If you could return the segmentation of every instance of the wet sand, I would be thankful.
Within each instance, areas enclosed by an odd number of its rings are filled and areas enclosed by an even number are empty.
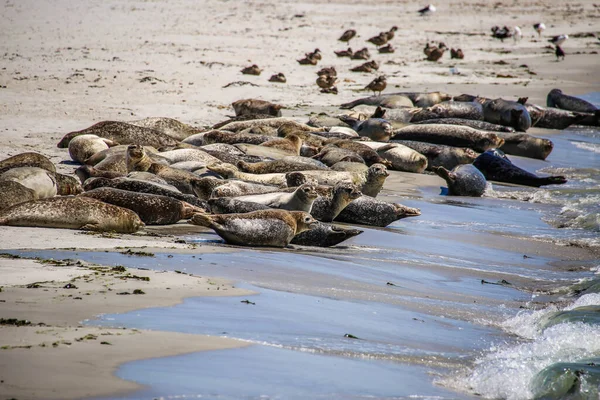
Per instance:
[[[76,166],[69,162],[68,152],[55,146],[63,135],[103,120],[131,120],[165,115],[199,127],[213,124],[233,113],[229,103],[242,98],[255,97],[284,104],[283,114],[305,122],[311,112],[339,113],[338,104],[370,94],[361,90],[375,75],[348,72],[360,62],[336,58],[332,51],[347,47],[336,39],[345,29],[356,28],[361,36],[351,45],[355,50],[364,46],[367,38],[396,24],[395,54],[381,56],[369,45],[373,58],[383,63],[379,73],[388,75],[388,91],[442,91],[508,98],[528,96],[530,102],[544,105],[547,92],[556,86],[574,95],[600,90],[597,74],[597,38],[576,38],[576,33],[593,31],[600,11],[589,2],[582,2],[583,13],[566,7],[563,2],[528,1],[511,4],[454,1],[442,4],[431,18],[418,18],[413,2],[384,1],[374,4],[355,1],[287,3],[233,2],[183,0],[139,3],[61,0],[53,3],[30,0],[0,5],[0,32],[4,38],[0,76],[0,159],[26,151],[37,151],[51,158],[59,172],[72,174]],[[124,361],[244,345],[234,340],[165,332],[79,327],[82,321],[103,313],[120,313],[140,308],[175,305],[185,297],[215,295],[215,282],[221,294],[245,296],[246,292],[218,279],[152,271],[128,270],[134,275],[151,277],[150,282],[92,275],[90,283],[80,277],[74,282],[78,289],[62,289],[71,279],[92,274],[87,266],[52,266],[19,259],[0,259],[2,318],[25,319],[48,326],[24,327],[0,326],[0,345],[10,347],[2,351],[0,394],[20,398],[75,398],[104,395],[136,389],[137,385],[112,376],[114,369]],[[180,237],[217,238],[201,228],[182,223],[172,227],[150,228],[137,235],[91,235],[71,230],[0,227],[0,249],[105,249],[115,253],[129,249],[174,254],[231,253],[241,257],[246,253],[230,246],[180,243]],[[473,248],[482,247],[528,254],[555,262],[598,259],[593,250],[505,235],[454,234],[453,240]],[[282,290],[291,290],[288,272],[298,279],[297,292],[330,295],[328,281],[315,270],[279,270],[276,265],[260,274],[240,274],[237,279]],[[440,177],[393,172],[380,197],[397,200],[406,204],[444,184]],[[319,46],[325,57],[318,67],[335,65],[340,76],[339,96],[320,94],[315,83],[317,67],[299,66],[295,60]],[[438,300],[471,301],[476,294],[459,285],[447,292],[426,284],[399,293],[424,298],[436,294]],[[424,62],[422,48],[427,40],[463,48],[466,60],[450,60],[446,54],[439,63]],[[519,24],[525,35],[519,43],[494,41],[488,36],[491,25]],[[361,280],[342,282],[337,289],[341,298],[367,299],[382,282],[367,288]],[[568,57],[557,64],[552,50],[545,48],[549,37],[567,32],[572,37],[563,47]],[[360,243],[355,255],[377,242],[379,230],[373,229],[349,244]],[[446,279],[459,281],[464,273],[429,265],[431,273],[443,272]],[[243,75],[238,70],[255,62],[265,69],[259,77]],[[145,295],[107,296],[107,285],[115,291],[145,290]],[[282,71],[288,77],[288,84],[268,83],[269,75]],[[540,40],[530,26],[544,20],[548,28]],[[263,263],[260,251],[243,260],[251,267]],[[428,253],[415,235],[408,245],[416,252]],[[303,249],[269,253],[276,260],[279,253],[292,260]],[[22,287],[33,282],[45,282],[36,290]],[[227,276],[216,268],[209,269],[211,276]],[[434,315],[439,309],[430,304],[422,306]],[[134,267],[142,265],[143,258],[130,258]],[[75,341],[91,332],[97,339]],[[549,134],[553,131],[531,129],[532,134]],[[498,277],[496,273],[482,272],[479,277]],[[415,229],[422,234],[436,234],[431,230]],[[250,82],[222,88],[235,81]],[[395,303],[410,308],[412,301]],[[45,377],[31,382],[27,376]],[[461,74],[451,76],[451,66]],[[110,345],[100,345],[105,335]],[[386,291],[405,290],[387,286]],[[434,206],[424,212],[437,212]],[[486,301],[496,302],[491,294]]]

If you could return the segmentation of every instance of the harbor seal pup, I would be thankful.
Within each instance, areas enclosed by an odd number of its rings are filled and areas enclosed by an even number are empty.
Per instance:
[[[57,145],[58,148],[67,148],[70,142],[74,137],[85,134],[93,134],[103,138],[117,142],[124,145],[136,144],[158,148],[178,145],[179,141],[171,137],[153,129],[138,126],[123,122],[115,121],[104,121],[95,124],[83,130],[71,132],[65,135]]]
[[[371,118],[361,121],[351,117],[341,115],[340,119],[349,125],[362,137],[367,137],[375,141],[388,141],[393,133],[393,127],[389,122],[381,118]]]
[[[515,132],[514,128],[501,125],[497,124],[493,124],[482,120],[478,120],[459,118],[453,118],[437,118],[424,120],[417,122],[411,121],[412,123],[417,124],[443,124],[458,125],[467,126],[475,129],[494,132]]]
[[[140,193],[107,187],[100,187],[81,194],[80,196],[92,198],[117,206],[125,208],[134,211],[146,225],[161,225],[174,224],[183,219],[190,219],[194,213],[201,212],[206,212],[206,210],[193,206],[188,203],[165,196],[144,193]]]
[[[45,169],[37,167],[16,167],[11,169],[10,169],[0,175],[0,181],[13,181],[19,183],[27,188],[31,189],[34,193],[36,199],[42,199],[57,196],[58,187],[55,174]]]
[[[237,166],[241,171],[255,174],[272,173],[284,173],[296,171],[313,170],[330,170],[327,166],[319,161],[298,157],[286,157],[279,160],[251,163],[247,163],[243,161],[238,161]]]
[[[427,157],[427,170],[430,170],[434,167],[442,166],[450,171],[457,166],[463,164],[470,164],[476,159],[479,154],[469,148],[463,148],[451,146],[441,145],[415,141],[406,141],[402,140],[396,142],[414,150]]]
[[[360,187],[361,192],[366,196],[375,197],[377,196],[383,187],[385,181],[389,174],[386,167],[382,164],[374,164],[370,166],[367,172],[365,181]]]
[[[274,210],[260,210],[247,213],[235,214],[219,214],[215,215],[201,214],[195,214],[190,222],[194,224],[211,228],[229,244],[245,246],[258,246],[281,247],[287,246],[295,235],[311,228],[318,222],[308,213],[300,211]]]
[[[536,159],[545,160],[552,151],[553,149],[553,142],[548,139],[535,137],[524,133],[519,133],[497,132],[497,135],[503,139],[504,143],[500,148],[504,153],[514,155],[532,158]]]
[[[17,182],[8,180],[9,181],[0,181],[0,211],[8,208],[14,205],[24,202],[30,201],[36,199],[35,192]]]
[[[321,247],[329,247],[334,246],[364,232],[364,231],[357,229],[343,227],[319,222],[316,226],[308,230],[298,234],[292,239],[291,244],[306,246]]]
[[[451,101],[440,103],[427,108],[424,108],[413,113],[410,122],[414,123],[424,121],[431,119],[456,118],[472,120],[484,120],[484,112],[483,107],[480,103],[474,102],[462,102]]]
[[[83,187],[84,187],[85,192],[99,187],[111,187],[119,189],[142,193],[147,193],[166,196],[189,203],[200,208],[206,209],[207,203],[193,195],[185,194],[168,189],[160,185],[150,182],[124,178],[117,178],[113,179],[103,178],[91,178],[86,181]]]
[[[401,171],[417,173],[421,173],[428,167],[428,162],[426,157],[413,149],[398,143],[390,143],[386,144],[375,142],[364,142],[364,144],[374,149],[381,157],[390,162],[390,169]]]
[[[76,169],[75,173],[79,178],[82,185],[88,179],[94,177],[103,177],[111,179],[125,176],[125,174],[119,172],[109,171],[102,171],[88,165],[83,165]]]
[[[576,97],[563,94],[562,90],[558,89],[552,89],[547,96],[547,106],[552,107],[559,108],[565,110],[586,113],[595,113],[598,109],[595,105],[582,99]]]
[[[514,127],[516,131],[526,132],[532,125],[531,117],[523,102],[510,101],[499,98],[498,99],[488,100],[484,101],[483,106],[484,120],[491,123]]]
[[[373,226],[384,227],[397,220],[408,217],[413,217],[421,215],[420,210],[395,203],[391,203],[383,201],[367,196],[363,196],[351,202],[336,218],[335,221]]]
[[[118,143],[108,139],[102,138],[96,135],[90,134],[75,136],[69,143],[68,148],[69,154],[72,160],[80,163],[84,163],[86,159],[98,152],[109,148],[118,145]]]
[[[93,165],[97,170],[115,172],[123,174],[127,174],[129,172],[127,166],[127,154],[120,152],[118,153],[110,154],[101,161],[94,165]]]
[[[502,145],[503,141],[496,133],[481,131],[466,126],[435,124],[429,124],[425,125],[412,125],[396,130],[392,140],[408,140],[425,142],[460,147],[468,147],[476,151],[482,152]]]
[[[153,129],[164,134],[169,136],[178,141],[182,141],[188,137],[202,131],[203,129],[194,127],[171,118],[163,117],[149,117],[140,120],[130,121],[128,123],[133,125]]]
[[[241,100],[238,100],[232,103],[236,116],[251,114],[266,114],[271,115],[277,117],[282,117],[281,109],[284,107],[278,104],[277,104],[262,100],[254,99],[245,99]]]
[[[495,150],[490,150],[480,155],[472,164],[484,175],[486,179],[493,181],[510,183],[527,186],[537,187],[555,184],[563,184],[567,182],[564,176],[557,176],[539,177],[514,165],[501,151]]]
[[[33,152],[24,152],[0,161],[0,174],[1,174],[12,168],[19,167],[36,167],[45,169],[55,174],[56,169],[53,163],[46,157],[41,154]]]
[[[464,165],[460,165],[449,171],[443,167],[436,167],[432,168],[432,171],[445,180],[448,186],[448,195],[480,197],[484,193],[487,184],[485,176],[474,166],[470,164],[466,164]]]
[[[236,198],[239,200],[252,202],[266,205],[272,208],[283,209],[291,211],[304,211],[310,213],[313,205],[318,196],[315,186],[311,184],[303,184],[292,193],[280,192],[276,192],[241,196]]]
[[[0,225],[74,229],[122,233],[133,233],[144,227],[143,223],[135,212],[94,199],[76,196],[77,197],[66,196],[68,197],[55,197],[21,203],[0,212]]]
[[[316,199],[310,212],[313,217],[320,221],[327,222],[332,222],[346,206],[352,201],[360,197],[362,194],[356,185],[345,182],[338,182],[333,188],[332,194],[329,196],[321,196]]]

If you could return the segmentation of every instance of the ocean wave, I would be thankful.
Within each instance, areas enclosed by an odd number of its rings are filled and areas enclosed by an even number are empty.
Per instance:
[[[572,142],[574,146],[578,147],[580,149],[591,151],[596,153],[600,153],[600,146],[599,144],[583,142],[574,142],[576,141]]]

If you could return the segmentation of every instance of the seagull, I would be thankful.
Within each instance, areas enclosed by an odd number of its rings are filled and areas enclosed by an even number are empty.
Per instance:
[[[569,38],[567,34],[561,34],[563,35],[554,36],[552,39],[548,40],[551,43],[556,46],[560,46],[561,45]]]
[[[564,61],[565,55],[565,54],[561,47],[558,45],[557,45],[555,50],[555,54],[557,58],[557,60],[558,62],[561,56]]]
[[[534,30],[539,34],[537,35],[541,37],[541,33],[546,29],[546,27],[544,23],[537,23],[533,25]]]
[[[421,16],[426,16],[431,14],[435,12],[436,10],[435,6],[431,4],[428,4],[427,6],[419,10],[418,11]]]
[[[522,32],[519,26],[515,26],[513,29],[513,38],[515,43],[521,39],[522,37]]]

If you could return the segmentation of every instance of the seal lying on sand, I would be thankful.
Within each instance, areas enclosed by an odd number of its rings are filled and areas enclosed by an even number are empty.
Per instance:
[[[135,212],[94,199],[79,197],[57,197],[21,203],[0,212],[0,225],[40,227],[91,230],[95,231],[125,233],[133,233],[144,227],[143,223]]]
[[[78,135],[91,134],[120,143],[124,145],[129,144],[136,144],[158,148],[177,145],[179,141],[171,137],[153,129],[137,126],[123,122],[113,121],[103,121],[85,129],[78,131],[71,132],[65,135],[58,144],[57,147],[62,148],[67,148],[71,140]]]
[[[393,170],[417,173],[422,173],[427,168],[428,162],[426,157],[411,148],[399,143],[390,143],[386,144],[374,142],[364,142],[364,144],[376,150],[378,154],[388,161],[389,161]]]
[[[46,157],[38,153],[32,152],[24,152],[0,161],[0,174],[1,174],[12,168],[19,167],[35,167],[42,168],[54,173],[57,171],[53,163]]]
[[[375,141],[388,141],[393,132],[392,125],[384,119],[380,118],[372,118],[362,121],[349,116],[341,115],[339,118],[357,132],[360,137],[367,137]]]
[[[103,171],[87,165],[83,165],[76,169],[75,173],[79,178],[83,185],[87,179],[94,177],[104,177],[110,179],[121,177],[125,177],[125,174],[117,172],[111,171]]]
[[[14,181],[32,190],[36,199],[42,199],[52,197],[57,195],[58,187],[55,174],[45,169],[37,167],[17,167],[8,170],[0,175],[0,181]]]
[[[283,209],[293,211],[301,211],[310,212],[314,202],[318,196],[315,186],[311,184],[304,184],[291,193],[281,192],[276,192],[243,196],[237,197],[238,200],[247,201],[262,204],[274,208]]]
[[[491,150],[483,153],[473,162],[474,166],[481,171],[487,180],[537,187],[554,184],[563,184],[567,182],[564,176],[559,176],[539,177],[514,165],[503,153],[497,150]]]
[[[24,202],[35,200],[35,195],[34,191],[24,186],[17,182],[8,180],[10,181],[0,181],[0,211],[8,208],[14,205]]]
[[[241,171],[255,174],[270,173],[285,173],[294,171],[315,170],[328,170],[329,168],[324,164],[316,160],[308,159],[301,157],[286,157],[279,160],[251,163],[247,163],[243,161],[240,161],[236,164]]]
[[[147,128],[153,129],[171,137],[178,141],[182,141],[186,138],[202,131],[202,129],[194,127],[171,118],[161,117],[149,117],[144,119],[133,121],[128,121],[129,124]]]
[[[319,160],[325,164],[330,167],[336,164],[336,163],[344,161],[349,162],[354,162],[361,163],[365,164],[365,160],[361,156],[355,152],[351,150],[338,147],[334,145],[328,145],[323,147],[320,152],[312,158]]]
[[[576,97],[563,94],[560,89],[552,89],[547,96],[547,106],[550,107],[560,108],[560,109],[579,112],[586,113],[595,113],[598,109],[596,106],[582,99]]]
[[[236,116],[251,114],[266,114],[271,115],[277,117],[281,117],[281,110],[282,106],[277,104],[262,100],[254,99],[245,99],[241,100],[238,100],[232,103]]]
[[[434,144],[415,141],[407,141],[401,140],[399,141],[394,141],[418,152],[427,158],[427,170],[430,170],[434,167],[442,166],[450,171],[457,166],[463,164],[471,164],[479,154],[471,149],[458,147]]]
[[[140,193],[107,187],[101,187],[86,192],[80,195],[86,197],[93,198],[98,200],[134,211],[146,225],[160,225],[173,224],[182,219],[190,219],[194,213],[201,212],[205,212],[206,210],[196,207],[182,201],[165,196],[144,193]]]
[[[455,118],[473,120],[484,120],[484,113],[483,106],[476,102],[453,102],[445,102],[426,108],[419,110],[412,115],[410,122],[420,122],[432,119]]]
[[[247,213],[237,214],[219,214],[215,215],[203,214],[195,214],[190,222],[194,224],[211,228],[229,244],[245,246],[260,246],[283,247],[287,246],[295,235],[309,229],[318,222],[306,212],[298,211],[274,210],[260,210]]]
[[[431,169],[434,172],[445,180],[448,186],[448,194],[456,196],[467,196],[480,197],[485,191],[487,183],[484,175],[476,168],[473,165],[468,164],[464,165],[460,165],[449,171],[443,167],[435,167]]]
[[[468,147],[476,151],[482,152],[488,149],[498,147],[503,144],[503,140],[495,133],[480,131],[466,126],[435,124],[427,124],[425,125],[412,125],[396,130],[394,135],[391,141],[402,140],[409,140],[460,147]]]
[[[439,118],[423,120],[418,122],[410,121],[415,124],[441,124],[458,125],[467,126],[475,129],[494,132],[515,132],[514,128],[501,125],[497,124],[493,124],[482,120],[477,120],[460,118],[456,118]]]
[[[384,227],[397,220],[408,217],[412,217],[421,215],[420,210],[415,208],[407,207],[400,204],[386,202],[367,196],[363,196],[351,202],[336,218],[335,221],[374,226]]]
[[[307,246],[330,247],[338,244],[362,233],[364,231],[356,229],[343,227],[330,224],[319,223],[315,226],[308,230],[298,234],[292,239],[291,244]]]
[[[70,141],[68,146],[69,154],[72,160],[80,163],[84,163],[86,159],[98,152],[109,148],[118,145],[118,143],[108,139],[102,138],[96,135],[90,134],[83,135],[80,135],[75,137]]]
[[[310,212],[317,220],[325,222],[332,222],[346,206],[352,201],[360,197],[362,194],[355,185],[345,182],[338,182],[333,188],[331,195],[327,196],[320,196],[314,203],[311,211]]]

